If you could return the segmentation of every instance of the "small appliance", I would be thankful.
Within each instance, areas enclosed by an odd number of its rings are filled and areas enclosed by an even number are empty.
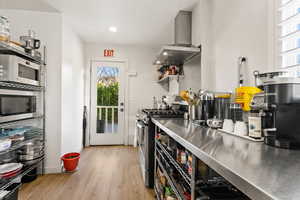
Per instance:
[[[0,81],[13,82],[24,84],[39,86],[41,85],[40,81],[41,73],[41,69],[40,65],[37,64],[29,61],[17,56],[13,55],[3,54],[4,55],[0,55]]]
[[[257,76],[260,81],[256,81],[260,84],[257,86],[264,90],[263,96],[260,94],[253,98],[253,101],[251,106],[253,110],[260,110],[262,119],[262,129],[264,133],[265,142],[266,144],[281,148],[294,149],[300,149],[300,125],[299,121],[300,105],[300,78],[291,77],[283,76],[271,76],[275,73],[270,72],[273,74],[263,74],[261,79],[259,73]]]
[[[37,112],[38,108],[37,107],[38,96],[36,92],[30,91],[8,90],[0,89],[0,123],[6,122],[9,121],[14,121],[24,119],[32,118],[38,115]]]

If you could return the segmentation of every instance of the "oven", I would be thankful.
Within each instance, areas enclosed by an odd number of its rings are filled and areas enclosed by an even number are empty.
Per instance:
[[[24,84],[32,85],[36,86],[40,86],[41,68],[41,66],[35,63],[29,61],[17,56],[13,55],[3,54],[4,55],[0,55],[0,81],[13,82]]]
[[[37,116],[37,102],[38,100],[36,92],[29,91],[7,90],[0,89],[0,123],[11,121],[15,121],[17,120],[33,118],[33,117]]]
[[[146,184],[146,156],[145,152],[146,138],[145,139],[146,134],[147,126],[142,120],[138,119],[137,120],[136,124],[137,132],[137,139],[138,149],[139,159],[140,167],[142,174],[143,179]]]
[[[154,170],[153,172],[154,164],[154,157],[152,156],[154,144],[153,141],[154,136],[150,130],[151,128],[151,120],[146,120],[148,119],[147,117],[143,119],[137,119],[136,127],[137,129],[137,138],[138,148],[139,162],[142,175],[145,186],[152,188],[154,184]]]

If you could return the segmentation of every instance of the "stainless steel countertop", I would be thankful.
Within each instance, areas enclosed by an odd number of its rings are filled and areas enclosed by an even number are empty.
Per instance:
[[[271,199],[286,200],[300,200],[300,151],[294,150],[288,150],[275,148],[261,143],[249,141],[242,138],[236,137],[216,130],[198,126],[181,119],[152,119],[152,121],[169,135],[217,172],[251,198],[255,200],[267,200]]]

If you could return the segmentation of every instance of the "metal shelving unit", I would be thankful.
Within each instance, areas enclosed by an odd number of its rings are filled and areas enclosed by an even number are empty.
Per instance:
[[[46,49],[44,46],[43,53],[43,59],[31,56],[31,55],[26,53],[23,49],[8,42],[0,41],[0,54],[6,54],[15,55],[27,60],[35,63],[41,65],[41,86],[36,86],[23,84],[12,82],[0,81],[0,89],[16,90],[29,91],[34,91],[38,93],[39,103],[39,115],[32,118],[13,121],[4,122],[0,124],[0,129],[3,129],[18,126],[27,126],[28,125],[33,128],[26,130],[24,136],[24,141],[14,142],[9,149],[0,152],[0,156],[10,152],[18,150],[22,147],[28,142],[35,139],[42,139],[45,144],[45,108],[46,74],[46,61]],[[20,183],[22,177],[26,175],[34,169],[37,168],[41,169],[41,174],[45,173],[44,172],[44,160],[45,155],[35,160],[33,160],[33,164],[27,166],[23,166],[21,170],[16,176],[9,178],[0,177],[0,190],[4,190],[10,186],[15,183]],[[0,138],[4,139],[9,136],[1,135]]]
[[[28,60],[36,63],[41,65],[45,65],[45,63],[41,58],[33,57],[29,54],[26,53],[25,50],[21,49],[17,47],[11,43],[6,42],[4,41],[0,41],[0,54],[7,54],[16,55]]]
[[[10,152],[13,151],[17,150],[24,146],[25,144],[38,138],[42,138],[43,136],[42,132],[38,133],[38,131],[35,135],[25,138],[24,140],[19,142],[15,142],[10,148],[4,151],[0,151],[0,155],[2,155]]]
[[[21,180],[21,178],[27,174],[35,168],[39,166],[44,160],[44,157],[43,157],[39,159],[38,159],[35,164],[28,166],[24,167],[17,175],[11,178],[5,179],[6,178],[1,178],[0,181],[0,190],[4,190],[10,186],[15,183],[19,183]]]
[[[166,156],[171,164],[172,164],[181,175],[188,185],[191,187],[191,178],[187,173],[177,162],[169,153],[161,143],[156,140],[157,145],[162,151]]]
[[[167,172],[162,163],[157,157],[156,160],[158,164],[158,165],[163,172],[163,173],[172,189],[176,196],[179,200],[185,200],[182,194],[180,193],[178,188],[176,187],[175,182],[172,176],[171,178],[170,176]]]
[[[18,90],[35,91],[43,91],[44,89],[44,87],[40,87],[31,85],[26,85],[10,82],[8,82],[0,81],[0,88],[3,89],[11,89]]]

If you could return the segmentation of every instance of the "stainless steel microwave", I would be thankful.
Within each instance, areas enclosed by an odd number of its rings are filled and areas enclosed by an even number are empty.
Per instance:
[[[19,83],[32,85],[36,86],[40,86],[41,68],[41,66],[35,63],[29,61],[17,56],[13,55],[3,54],[5,55],[0,55],[0,81],[15,82]]]
[[[27,91],[9,90],[0,89],[0,123],[19,120],[32,118],[37,116],[37,105],[38,97],[35,92],[31,91]]]

